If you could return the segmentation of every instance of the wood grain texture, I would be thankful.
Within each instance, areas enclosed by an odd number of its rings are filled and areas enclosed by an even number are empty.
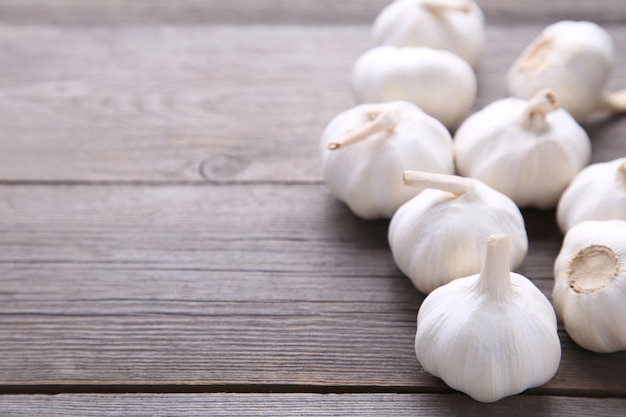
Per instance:
[[[623,415],[626,408],[626,352],[608,355],[594,354],[576,346],[559,325],[564,355],[557,375],[546,385],[488,406],[455,393],[420,367],[413,350],[416,314],[423,297],[395,267],[386,241],[388,221],[362,222],[331,196],[322,182],[318,138],[331,117],[353,105],[349,79],[350,67],[359,54],[371,46],[368,29],[386,0],[161,1],[0,0],[0,330],[0,415],[20,416],[125,415],[396,415],[400,416],[495,415]],[[610,88],[626,87],[626,11],[621,0],[520,1],[478,0],[488,18],[488,51],[478,71],[479,93],[474,111],[505,95],[504,74],[520,51],[550,22],[561,19],[588,19],[603,23],[616,42],[617,64]],[[528,210],[524,212],[530,238],[530,253],[518,272],[528,275],[548,298],[552,287],[552,265],[562,239],[551,211]],[[585,124],[593,139],[593,162],[626,156],[626,118],[617,117]]]
[[[5,59],[0,69],[0,180],[10,181],[285,182],[321,182],[319,138],[326,124],[337,114],[353,106],[349,77],[351,63],[370,45],[367,26],[341,27],[250,26],[245,28],[228,26],[89,28],[26,27],[0,26],[0,50]],[[519,27],[491,26],[488,32],[489,49],[478,73],[480,91],[475,110],[505,95],[504,74],[517,55],[541,30],[540,24]],[[620,117],[587,125],[594,142],[593,163],[626,155],[626,118]],[[615,39],[618,60],[610,88],[626,87],[626,27],[607,27]]]
[[[44,396],[0,396],[0,407],[3,415],[15,417],[98,416],[157,417],[174,415],[191,417],[198,416],[296,416],[300,417],[337,416],[351,417],[391,415],[399,417],[477,416],[486,417],[506,416],[517,417],[554,415],[563,416],[579,416],[614,417],[622,415],[626,405],[626,399],[609,399],[542,397],[529,396],[508,398],[492,404],[482,404],[460,395],[408,394],[404,395],[382,394],[361,395],[357,394],[341,395],[325,394],[272,394],[268,395],[240,394],[182,394],[170,395],[142,394],[138,395],[66,395]]]
[[[132,1],[112,0],[102,2],[75,0],[1,0],[0,5],[0,22],[24,24],[90,25],[115,24],[241,24],[261,23],[282,24],[370,24],[376,16],[391,0],[344,0],[336,1],[294,0],[286,2],[279,0],[258,0],[251,2],[216,0],[179,0],[175,2],[163,0],[136,0]],[[535,0],[520,1],[510,0],[475,0],[482,9],[489,23],[510,22],[525,24],[529,22],[546,23],[564,19],[581,20],[591,20],[605,23],[626,21],[626,11],[621,0],[553,0],[549,1]]]
[[[321,185],[160,186],[155,187],[89,186],[0,186],[0,341],[0,386],[59,385],[278,385],[334,387],[372,386],[404,390],[449,390],[438,380],[426,374],[417,363],[413,349],[416,312],[423,297],[395,267],[386,240],[387,222],[359,221]],[[625,396],[626,353],[603,355],[586,352],[574,345],[561,328],[563,357],[558,376],[534,393]],[[526,211],[532,250],[519,271],[531,277],[548,297],[552,287],[551,270],[561,239],[552,212]]]

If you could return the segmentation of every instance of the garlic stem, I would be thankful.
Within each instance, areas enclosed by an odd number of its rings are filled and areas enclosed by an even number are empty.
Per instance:
[[[541,130],[547,128],[546,120],[546,116],[559,108],[559,104],[556,99],[556,97],[552,91],[546,89],[541,91],[531,98],[522,117],[522,124],[528,129]]]
[[[487,294],[495,299],[502,299],[508,295],[512,290],[510,280],[510,263],[509,240],[508,235],[502,234],[495,234],[489,236],[487,243],[487,252],[485,262],[482,269],[478,283],[479,288],[483,293]]]
[[[408,170],[403,172],[403,181],[405,185],[418,187],[421,188],[431,188],[449,192],[458,196],[468,192],[472,187],[472,181],[466,178],[454,175],[442,174]]]
[[[449,11],[458,11],[464,13],[470,13],[472,5],[469,0],[427,0],[423,2],[423,6],[429,9],[433,12],[438,13]]]
[[[601,110],[608,110],[615,113],[626,113],[626,89],[619,91],[610,93],[608,92],[604,93],[600,107]]]
[[[397,120],[391,115],[389,111],[381,111],[374,119],[358,129],[342,136],[335,140],[328,143],[326,147],[330,150],[335,150],[347,146],[365,139],[374,134],[387,130],[392,130],[397,124]]]

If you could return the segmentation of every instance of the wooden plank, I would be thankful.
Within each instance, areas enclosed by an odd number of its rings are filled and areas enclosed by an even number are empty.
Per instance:
[[[503,415],[512,416],[565,416],[586,415],[614,417],[622,414],[626,406],[626,399],[606,398],[601,399],[527,396],[510,397],[493,404],[482,404],[460,395],[412,394],[351,394],[347,395],[327,394],[273,394],[269,395],[247,394],[149,394],[127,395],[91,395],[18,396],[0,396],[0,407],[5,415],[16,417],[37,415],[56,416],[112,416],[123,415],[131,417],[150,416],[154,417],[175,415],[186,416],[303,416],[378,416],[382,415],[407,416],[447,416],[454,415],[491,417]]]
[[[294,0],[287,2],[279,0],[257,0],[253,2],[239,2],[219,0],[180,0],[176,2],[161,0],[137,0],[131,1],[111,0],[104,2],[87,2],[79,0],[55,0],[51,1],[29,0],[1,0],[0,5],[0,22],[27,24],[89,25],[96,24],[148,24],[163,23],[186,24],[240,24],[261,23],[286,24],[369,24],[391,0],[346,0],[338,1]],[[522,2],[511,0],[476,0],[483,10],[488,22],[537,22],[550,23],[557,20],[592,20],[600,22],[626,22],[626,11],[620,0],[596,0],[592,2],[584,0],[529,0]]]
[[[319,135],[337,107],[346,108],[352,105],[345,75],[329,76],[338,63],[348,69],[354,45],[349,42],[337,44],[337,39],[344,37],[359,42],[363,31],[346,28],[340,30],[287,27],[250,27],[244,31],[237,27],[87,29],[29,28],[4,27],[0,32],[7,63],[0,70],[0,131],[2,135],[0,158],[0,178],[7,180],[57,180],[204,181],[256,180],[307,181],[320,179],[318,149]]]
[[[254,26],[242,28],[227,26],[191,27],[72,28],[0,26],[0,47],[6,60],[0,68],[0,181],[42,181],[269,182],[317,182],[322,181],[318,145],[320,133],[333,116],[353,105],[348,74],[353,61],[370,45],[367,26],[324,27]],[[488,29],[489,50],[478,73],[480,88],[476,109],[506,95],[503,75],[520,51],[541,29],[540,24],[515,27],[500,25]],[[594,163],[626,155],[626,117],[587,125],[594,140]],[[614,26],[607,28],[614,37],[619,58],[610,88],[626,87],[626,27]]]
[[[413,350],[416,311],[423,297],[395,267],[386,242],[387,222],[365,222],[357,219],[321,185],[153,186],[0,186],[0,385],[7,387],[50,385],[187,385],[206,386],[278,384],[292,386],[347,387],[383,387],[407,390],[448,390],[440,381],[426,374],[417,363]],[[562,330],[563,358],[558,375],[538,393],[625,396],[626,352],[607,356],[584,351],[574,345]],[[560,237],[551,212],[529,211],[524,214],[531,221],[531,252],[520,271],[530,276],[546,295],[550,292],[552,260],[558,250]]]
[[[175,415],[180,416],[280,416],[370,416],[391,415],[400,417],[461,415],[486,417],[506,415],[511,417],[522,416],[577,416],[586,415],[614,417],[623,414],[626,404],[626,399],[605,399],[523,396],[511,397],[492,404],[481,404],[463,395],[409,394],[351,394],[345,395],[327,394],[168,394],[102,395],[84,394],[80,395],[28,396],[0,396],[0,407],[5,415],[16,417],[40,415],[69,417],[76,416],[115,416],[122,415],[131,417],[150,416],[158,417]]]

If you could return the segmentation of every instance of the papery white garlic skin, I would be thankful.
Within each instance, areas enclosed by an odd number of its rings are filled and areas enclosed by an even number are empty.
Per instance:
[[[429,176],[439,178],[444,182],[466,184],[467,190],[457,194],[439,189],[426,189],[399,208],[391,220],[388,233],[389,244],[396,264],[421,292],[426,293],[457,278],[477,273],[481,270],[487,249],[487,237],[495,233],[505,233],[511,237],[511,268],[517,268],[522,262],[527,252],[528,242],[524,220],[517,206],[507,197],[475,179],[433,174]],[[425,173],[415,173],[421,176]]]
[[[477,86],[476,77],[471,67],[462,59],[450,52],[423,47],[416,48],[406,47],[379,46],[365,52],[355,62],[352,69],[352,86],[357,101],[361,103],[372,103],[399,100],[409,101],[420,107],[423,111],[439,120],[450,129],[455,129],[470,111],[476,98]]]
[[[543,209],[555,207],[561,195],[575,176],[588,162],[591,156],[591,142],[586,132],[565,110],[558,108],[550,91],[543,91],[529,101],[513,97],[496,101],[466,119],[456,132],[454,141],[456,167],[461,175],[476,178],[510,197],[520,207],[533,207]]]
[[[451,387],[466,393],[478,401],[493,402],[507,396],[519,393],[526,389],[544,384],[554,376],[559,366],[561,351],[557,330],[556,315],[550,303],[537,287],[524,276],[509,271],[508,248],[502,247],[501,236],[491,236],[489,240],[485,265],[480,274],[458,279],[433,291],[423,302],[418,312],[415,348],[418,360],[426,371],[440,378]]]
[[[552,297],[555,308],[564,325],[567,332],[576,343],[589,350],[597,352],[614,352],[626,349],[626,221],[618,220],[595,221],[590,220],[576,224],[567,233],[555,262],[554,271],[555,282]]]
[[[473,67],[477,66],[483,54],[485,39],[485,21],[482,11],[474,1],[468,0],[396,0],[384,8],[377,17],[373,25],[372,36],[376,45],[382,45],[419,47],[423,46],[450,51],[464,59]]]
[[[572,181],[561,197],[557,207],[557,220],[562,232],[566,232],[576,224],[586,220],[609,220],[613,219],[626,220],[626,157],[606,162],[593,164],[580,171]]]
[[[611,75],[615,60],[613,43],[609,34],[595,23],[583,21],[561,21],[548,26],[525,50],[507,73],[507,85],[511,94],[520,98],[529,99],[543,89],[549,88],[554,92],[560,104],[578,120],[584,119],[595,110],[603,106],[605,88]]]
[[[333,194],[348,205],[355,214],[364,219],[389,218],[394,214],[398,207],[422,190],[404,186],[401,180],[403,172],[408,169],[417,169],[431,172],[450,173],[454,172],[452,137],[443,125],[411,103],[403,101],[385,103],[365,104],[354,107],[336,116],[327,126],[320,140],[324,179]],[[334,150],[328,150],[328,144],[347,134],[358,130],[383,113],[392,120],[388,128],[379,131],[356,143]]]

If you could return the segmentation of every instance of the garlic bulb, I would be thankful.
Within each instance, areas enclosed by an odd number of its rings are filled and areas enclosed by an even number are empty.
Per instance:
[[[475,101],[477,86],[476,77],[471,67],[464,60],[449,52],[423,47],[418,48],[404,47],[380,46],[367,51],[357,59],[352,70],[352,84],[357,101],[365,103],[406,100],[418,105],[423,111],[439,120],[450,129],[455,128],[467,115]]]
[[[485,262],[480,274],[458,279],[432,292],[423,302],[418,313],[415,346],[417,358],[426,371],[440,378],[451,387],[466,393],[478,401],[493,402],[507,396],[519,393],[526,389],[544,384],[554,376],[559,366],[561,351],[557,330],[556,315],[550,303],[537,287],[524,276],[510,272],[508,238],[505,234],[489,236]]]
[[[563,321],[566,331],[575,342],[586,349],[598,352],[615,352],[626,348],[626,221],[620,220],[594,221],[588,220],[577,224],[570,229],[565,236],[561,250],[556,259],[554,269],[555,282],[552,296],[554,305],[558,315]]]
[[[587,167],[578,173],[560,198],[557,208],[557,218],[559,226],[564,233],[576,224],[585,220],[608,220],[613,219],[626,220],[626,157],[607,162],[594,164]]]
[[[517,98],[509,98],[497,101],[469,117],[459,128],[455,136],[455,158],[458,172],[462,175],[476,178],[510,197],[520,207],[552,208],[556,206],[559,198],[574,177],[589,161],[591,154],[591,143],[587,134],[565,110],[559,109],[553,94],[547,90],[541,92],[529,101]]]
[[[372,36],[377,45],[407,46],[416,47],[424,46],[449,51],[459,56],[469,63],[472,67],[476,67],[483,53],[485,41],[485,23],[482,11],[474,1],[468,0],[396,0],[383,9],[377,17],[373,25]]]
[[[515,96],[528,99],[547,87],[554,92],[561,105],[578,120],[584,119],[596,110],[626,111],[626,92],[609,94],[605,89],[614,65],[614,49],[612,40],[609,34],[597,24],[590,22],[561,21],[548,26],[525,50],[508,71],[507,82],[510,93]]]
[[[398,207],[421,191],[403,186],[400,179],[405,169],[417,169],[431,172],[450,173],[454,172],[452,137],[443,125],[411,103],[403,101],[359,105],[336,116],[325,129],[321,139],[321,147],[324,177],[332,193],[347,204],[353,212],[364,219],[390,218]]]
[[[518,267],[526,256],[528,240],[522,215],[514,203],[506,196],[492,189],[478,180],[451,175],[406,171],[403,179],[408,186],[428,188],[400,207],[391,220],[388,233],[389,242],[394,259],[400,270],[411,279],[413,283],[421,292],[426,293],[457,278],[477,273],[481,270],[486,251],[486,238],[495,233],[505,233],[512,238],[511,250],[512,268]]]

